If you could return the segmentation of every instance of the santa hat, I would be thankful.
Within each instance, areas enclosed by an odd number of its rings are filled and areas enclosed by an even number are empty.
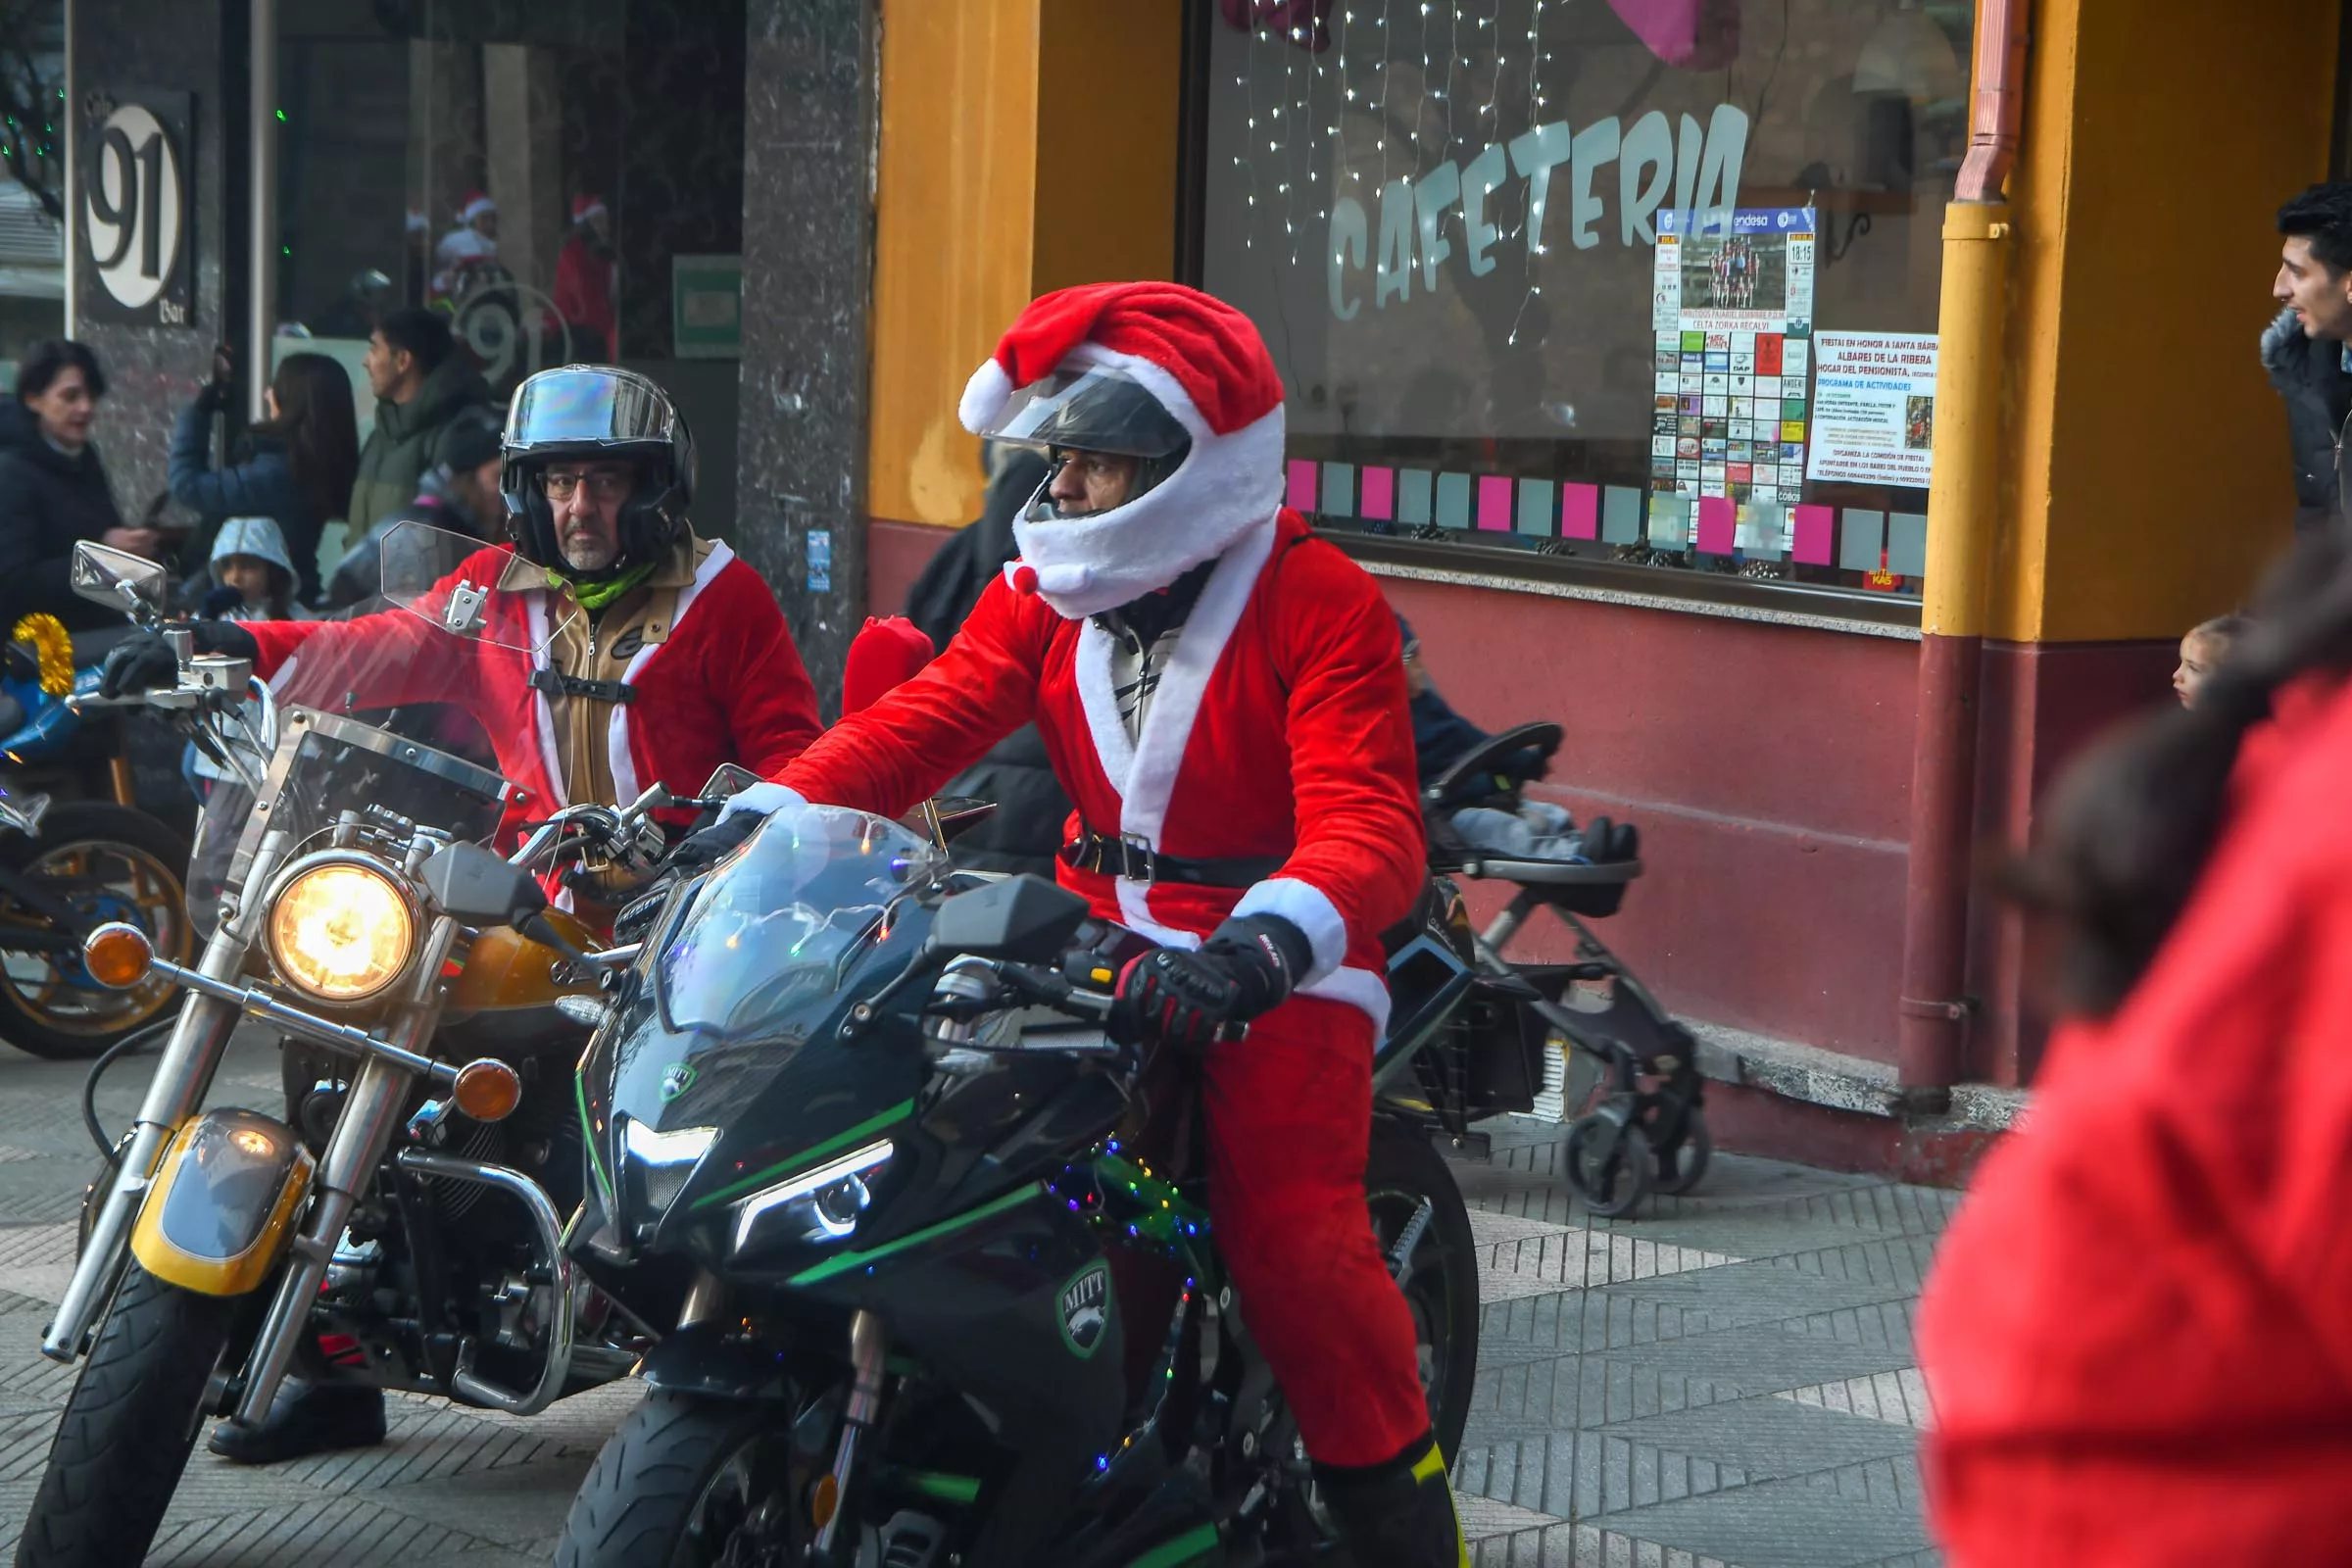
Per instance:
[[[1124,368],[1154,396],[1195,439],[1230,435],[1262,418],[1283,401],[1281,378],[1254,325],[1241,312],[1208,294],[1172,282],[1125,282],[1083,285],[1054,291],[1032,302],[1001,340],[995,354],[970,378],[959,402],[959,418],[967,430],[983,434],[997,420],[1013,392],[1051,374],[1085,345],[1084,363]]]
[[[1199,290],[1165,281],[1080,285],[1046,294],[1028,307],[966,384],[957,412],[965,428],[985,435],[998,424],[1013,393],[1066,368],[1115,368],[1145,388],[1190,435],[1192,446],[1177,472],[1141,497],[1097,517],[1061,520],[1039,532],[1015,523],[1022,558],[1006,566],[1008,580],[1020,591],[1040,594],[1073,619],[1120,605],[1223,553],[1252,528],[1270,525],[1282,495],[1283,391],[1280,375],[1254,325],[1242,312]]]
[[[469,194],[458,213],[462,221],[470,222],[482,216],[498,213],[497,204],[485,193],[477,190]]]
[[[608,209],[601,196],[582,192],[572,200],[571,217],[575,223],[584,221],[593,217],[608,214]]]

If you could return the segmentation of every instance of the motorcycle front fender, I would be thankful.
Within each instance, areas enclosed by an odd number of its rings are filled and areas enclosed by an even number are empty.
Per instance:
[[[216,1109],[188,1121],[172,1139],[145,1196],[131,1237],[131,1253],[148,1273],[173,1286],[207,1296],[232,1297],[252,1293],[270,1277],[293,1232],[292,1221],[310,1188],[315,1162],[297,1135],[284,1123],[246,1109]]]
[[[669,1393],[751,1401],[786,1401],[792,1396],[792,1383],[773,1348],[725,1334],[725,1325],[714,1323],[691,1325],[665,1336],[646,1353],[637,1371],[648,1387]]]

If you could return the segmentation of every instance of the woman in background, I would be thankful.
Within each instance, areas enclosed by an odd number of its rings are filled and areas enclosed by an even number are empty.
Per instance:
[[[231,389],[229,357],[223,350],[215,357],[215,378],[177,417],[170,452],[170,486],[172,499],[207,515],[208,531],[227,516],[267,516],[276,522],[294,565],[300,603],[313,604],[318,595],[318,546],[325,522],[345,516],[359,459],[351,381],[339,362],[319,354],[290,354],[281,362],[265,395],[269,417],[251,429],[251,455],[233,466],[218,469],[211,466],[211,417],[226,406]]]

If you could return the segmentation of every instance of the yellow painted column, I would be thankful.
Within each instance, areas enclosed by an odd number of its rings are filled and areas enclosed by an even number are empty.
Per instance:
[[[2275,310],[2268,293],[2278,265],[2277,207],[2328,171],[2342,0],[2270,0],[2259,6],[2218,8],[2167,0],[2035,0],[2023,159],[2009,189],[2018,243],[2008,313],[2006,428],[1986,636],[2018,643],[2061,643],[2165,639],[2238,603],[2288,537],[2293,503],[2283,409],[2258,364],[2257,338]]]
[[[976,441],[959,428],[955,409],[965,380],[1034,295],[1077,282],[1172,275],[1175,254],[1182,0],[884,0],[869,442],[869,512],[879,519],[956,525],[976,516],[983,486]]]

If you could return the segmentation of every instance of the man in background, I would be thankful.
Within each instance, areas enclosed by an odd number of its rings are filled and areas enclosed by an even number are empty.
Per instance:
[[[490,388],[466,356],[456,351],[444,317],[426,310],[406,307],[386,315],[371,334],[364,366],[377,402],[374,427],[361,454],[346,522],[359,534],[416,498],[423,474],[447,461],[440,444],[454,422],[471,410],[498,414]]]
[[[2274,296],[2282,307],[2261,340],[2262,364],[2285,402],[2296,496],[2298,531],[2341,517],[2338,444],[2352,406],[2352,181],[2316,184],[2282,205],[2277,220],[2281,239],[2281,263],[2274,283]]]

